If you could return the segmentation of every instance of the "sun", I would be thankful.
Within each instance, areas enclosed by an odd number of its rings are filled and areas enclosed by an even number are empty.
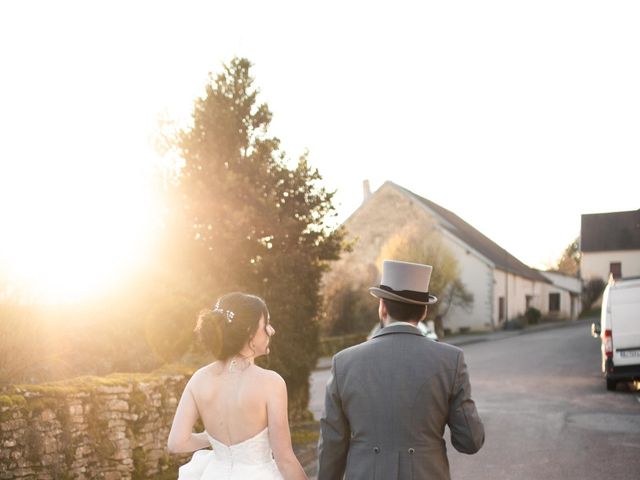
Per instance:
[[[55,166],[33,161],[2,164],[0,171],[0,219],[2,227],[0,238],[0,297],[16,298],[21,301],[45,303],[67,303],[85,300],[115,285],[148,260],[158,216],[158,202],[148,170],[118,163],[58,161]]]

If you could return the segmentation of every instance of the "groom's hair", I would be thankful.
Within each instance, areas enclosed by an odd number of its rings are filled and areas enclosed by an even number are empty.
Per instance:
[[[398,321],[416,322],[420,320],[425,312],[426,305],[419,305],[406,303],[387,299],[383,299],[390,317]]]

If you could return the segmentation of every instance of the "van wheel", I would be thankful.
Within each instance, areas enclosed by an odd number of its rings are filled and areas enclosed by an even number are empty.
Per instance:
[[[616,389],[617,382],[616,381],[612,379],[606,378],[606,387],[608,391],[615,391]]]

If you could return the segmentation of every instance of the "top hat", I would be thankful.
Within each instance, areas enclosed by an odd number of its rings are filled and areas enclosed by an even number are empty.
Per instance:
[[[369,288],[369,293],[375,297],[412,304],[421,305],[426,305],[435,303],[437,298],[429,293],[429,284],[433,266],[420,264],[390,260],[385,260],[383,263],[382,278],[379,287],[373,287]]]

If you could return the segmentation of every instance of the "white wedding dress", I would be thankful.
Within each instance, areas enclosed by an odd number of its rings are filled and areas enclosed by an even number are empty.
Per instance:
[[[268,434],[268,428],[265,429],[251,438],[239,443],[229,446],[218,441],[207,433],[212,449],[200,450],[195,452],[190,462],[180,467],[178,480],[284,480],[279,471],[273,457]]]

